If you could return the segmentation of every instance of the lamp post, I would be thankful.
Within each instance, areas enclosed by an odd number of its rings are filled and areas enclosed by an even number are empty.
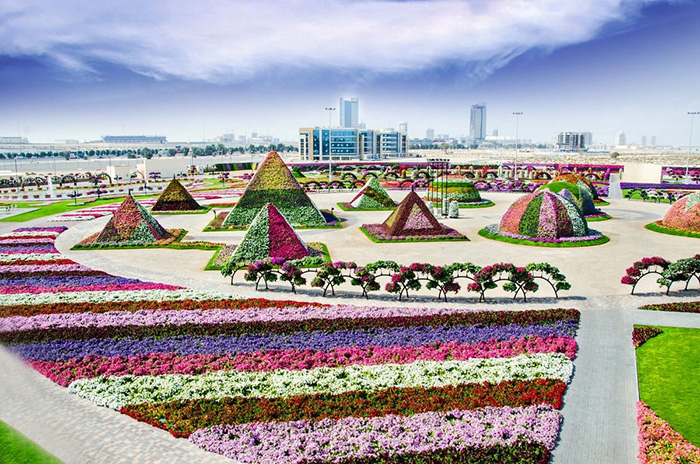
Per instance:
[[[518,134],[519,126],[519,116],[523,114],[522,112],[513,112],[512,114],[516,116],[516,142],[515,159],[513,171],[513,175],[514,181],[517,180],[517,166],[518,159],[519,137],[519,132]]]
[[[331,142],[332,136],[332,113],[337,108],[333,107],[326,107],[325,110],[329,112],[329,133],[328,152],[329,174],[329,182],[328,186],[330,190],[333,179],[332,170]]]
[[[688,147],[687,158],[687,163],[685,175],[685,183],[690,184],[689,167],[690,159],[692,143],[693,129],[694,116],[700,114],[700,112],[695,111],[686,113],[691,116],[691,121],[690,138]]]

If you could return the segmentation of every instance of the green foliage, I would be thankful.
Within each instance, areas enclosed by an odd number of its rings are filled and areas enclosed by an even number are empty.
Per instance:
[[[683,230],[669,228],[662,225],[662,221],[655,221],[657,222],[650,223],[645,226],[646,229],[656,232],[672,235],[695,238],[700,238],[700,232],[695,232]]]
[[[697,400],[697,395],[700,390],[700,378],[697,374],[700,370],[700,352],[697,348],[700,344],[700,329],[694,329],[671,327],[659,327],[663,333],[649,340],[637,349],[637,363],[640,400],[644,402],[675,429],[696,446],[700,446],[700,404]]]
[[[603,235],[599,238],[594,240],[580,241],[547,242],[533,241],[529,240],[512,238],[493,233],[484,228],[478,231],[478,234],[483,237],[503,242],[523,245],[543,247],[561,248],[570,247],[581,247],[594,246],[604,244],[610,241],[608,237]]]
[[[62,462],[48,453],[13,428],[3,422],[0,422],[0,464],[59,464]]]

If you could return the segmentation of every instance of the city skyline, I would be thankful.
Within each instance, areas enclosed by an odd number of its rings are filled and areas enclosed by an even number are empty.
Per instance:
[[[342,96],[358,97],[363,103],[359,121],[376,128],[395,128],[407,121],[410,137],[421,138],[428,128],[457,137],[469,134],[469,107],[476,102],[486,102],[488,109],[488,134],[497,129],[502,136],[515,134],[514,111],[523,112],[519,123],[520,137],[545,142],[565,131],[592,132],[596,143],[613,144],[617,132],[624,131],[630,144],[654,137],[659,145],[687,145],[691,122],[686,112],[700,110],[700,94],[694,84],[700,64],[691,57],[700,55],[700,4],[687,1],[624,1],[558,2],[534,1],[525,6],[511,0],[487,3],[451,0],[410,2],[394,0],[350,3],[331,0],[322,10],[303,0],[283,3],[239,1],[225,6],[211,0],[196,8],[185,2],[143,4],[129,1],[109,5],[70,0],[57,7],[36,1],[6,2],[0,10],[0,82],[4,110],[0,114],[0,136],[23,136],[36,143],[65,139],[95,140],[104,135],[135,134],[162,134],[172,141],[198,141],[227,133],[248,134],[255,131],[294,141],[301,126],[328,125],[327,107],[336,106]],[[337,27],[336,17],[342,17],[347,27]]]

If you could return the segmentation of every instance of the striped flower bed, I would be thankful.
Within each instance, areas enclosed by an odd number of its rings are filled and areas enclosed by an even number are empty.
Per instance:
[[[536,311],[470,311],[442,308],[379,308],[243,299],[112,276],[68,260],[54,249],[52,241],[63,228],[22,230],[0,237],[8,245],[0,258],[0,341],[35,369],[70,392],[191,441],[202,448],[245,463],[328,463],[547,462],[558,435],[563,394],[572,374],[579,314],[577,310],[555,309]]]

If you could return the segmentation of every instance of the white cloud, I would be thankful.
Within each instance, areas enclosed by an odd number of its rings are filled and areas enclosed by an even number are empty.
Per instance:
[[[537,48],[552,49],[589,40],[595,37],[603,26],[627,19],[653,0],[446,0],[426,1],[326,0],[313,2],[306,0],[241,0],[225,2],[220,0],[118,1],[72,0],[57,2],[42,0],[0,0],[0,54],[12,56],[37,56],[51,59],[63,68],[82,73],[91,72],[94,64],[103,61],[125,66],[137,72],[156,78],[172,77],[219,82],[233,82],[251,78],[283,68],[316,69],[325,68],[342,72],[400,73],[423,69],[447,60],[486,64],[476,68],[487,73],[528,49]]]

